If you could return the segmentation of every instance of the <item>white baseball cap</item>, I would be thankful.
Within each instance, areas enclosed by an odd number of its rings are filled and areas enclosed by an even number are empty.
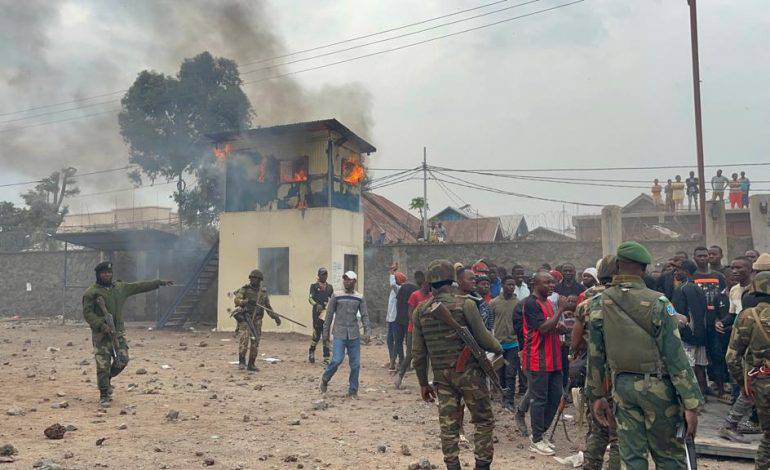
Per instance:
[[[346,278],[353,280],[357,280],[357,276],[355,272],[351,270],[344,273],[343,277]]]

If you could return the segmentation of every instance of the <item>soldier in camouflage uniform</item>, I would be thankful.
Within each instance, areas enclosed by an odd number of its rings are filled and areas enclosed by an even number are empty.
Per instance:
[[[607,375],[609,371],[613,398],[617,408],[616,414],[620,453],[623,469],[648,469],[648,450],[659,469],[680,469],[686,467],[684,441],[677,437],[677,430],[683,425],[682,408],[687,427],[685,437],[690,440],[695,434],[697,427],[697,410],[704,402],[692,369],[683,348],[673,307],[665,296],[646,288],[642,275],[652,259],[647,249],[635,242],[625,242],[619,245],[617,252],[618,275],[614,277],[611,286],[590,301],[589,308],[588,371],[587,375],[586,394],[596,419],[604,426],[611,425],[612,413],[607,400]]]
[[[258,351],[261,335],[262,319],[266,310],[262,307],[267,307],[267,312],[277,325],[281,325],[281,319],[273,313],[266,288],[262,286],[263,276],[261,270],[253,269],[249,276],[249,283],[238,289],[235,293],[234,304],[238,307],[246,308],[246,314],[251,316],[252,321],[257,333],[257,337],[253,337],[246,322],[239,322],[237,329],[239,336],[239,368],[246,368],[250,371],[259,371],[254,364]],[[246,367],[246,357],[247,349],[249,353],[248,364]]]
[[[765,470],[770,467],[770,272],[760,272],[754,278],[751,289],[759,302],[757,306],[745,309],[738,315],[730,340],[726,356],[728,369],[734,379],[742,388],[742,392],[753,398],[755,403],[763,436],[759,446],[755,460],[755,468]],[[743,360],[749,370],[744,371]]]
[[[100,391],[100,405],[107,407],[111,401],[113,389],[111,385],[111,378],[117,376],[127,365],[129,360],[128,347],[125,337],[125,328],[122,309],[124,304],[128,297],[157,289],[160,286],[173,285],[172,281],[157,280],[131,283],[126,283],[121,281],[113,282],[113,274],[112,263],[105,261],[95,266],[96,283],[87,289],[83,295],[82,301],[84,318],[91,328],[97,374],[97,384]],[[103,298],[107,311],[113,316],[115,331],[106,323],[104,314],[97,302],[98,297]],[[119,347],[115,351],[112,339],[113,335],[117,335]]]
[[[588,337],[589,305],[594,297],[601,294],[611,283],[613,276],[617,274],[616,258],[612,254],[600,259],[596,266],[599,283],[585,291],[584,301],[580,302],[575,312],[575,323],[572,331],[571,352],[571,362],[585,358]],[[596,420],[588,407],[584,410],[587,416],[588,428],[583,468],[587,470],[601,470],[603,465],[605,452],[609,444],[609,470],[620,470],[620,458],[617,433],[615,429],[603,425]],[[613,406],[612,398],[608,396],[607,400],[610,406]],[[585,386],[582,393],[585,394]]]
[[[456,371],[457,361],[465,345],[451,327],[431,314],[430,308],[436,301],[444,304],[458,323],[469,328],[481,348],[502,355],[502,347],[485,327],[475,302],[465,295],[452,295],[452,283],[455,279],[455,272],[452,263],[446,260],[432,261],[428,268],[427,279],[433,289],[434,299],[419,305],[414,312],[413,353],[413,364],[421,389],[421,397],[428,402],[438,401],[442,448],[446,465],[449,470],[460,470],[459,441],[464,402],[470,411],[475,428],[474,441],[474,450],[476,461],[475,469],[489,469],[493,458],[493,441],[494,418],[485,376],[477,362],[471,358],[463,371]],[[431,363],[434,377],[433,386],[428,383],[428,357]]]

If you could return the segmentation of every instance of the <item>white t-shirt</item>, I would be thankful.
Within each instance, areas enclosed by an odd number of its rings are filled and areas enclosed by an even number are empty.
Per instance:
[[[749,286],[744,287],[739,284],[737,284],[731,288],[729,292],[729,313],[738,315],[742,310],[742,296],[748,287]]]

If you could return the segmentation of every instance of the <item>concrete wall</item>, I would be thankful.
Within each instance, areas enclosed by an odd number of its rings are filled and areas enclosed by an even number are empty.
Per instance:
[[[330,276],[329,280],[336,289],[340,289],[345,253],[359,256],[359,291],[364,285],[363,262],[364,258],[363,239],[363,214],[332,208],[311,208],[306,210],[283,210],[268,212],[230,212],[221,214],[219,278],[217,328],[224,330],[233,330],[236,325],[227,310],[233,306],[232,298],[227,294],[247,283],[248,272],[258,266],[258,249],[269,247],[289,247],[289,295],[271,295],[271,303],[276,311],[296,319],[310,327],[305,329],[285,321],[278,328],[270,318],[262,324],[265,331],[293,331],[311,334],[311,310],[307,299],[309,285],[315,281],[318,267],[328,267]]]

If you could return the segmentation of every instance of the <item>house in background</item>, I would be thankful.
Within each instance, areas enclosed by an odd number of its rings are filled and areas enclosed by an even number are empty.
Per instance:
[[[366,244],[374,244],[417,243],[421,227],[420,219],[383,196],[370,192],[364,192],[362,199],[362,208],[364,215],[364,236]]]

